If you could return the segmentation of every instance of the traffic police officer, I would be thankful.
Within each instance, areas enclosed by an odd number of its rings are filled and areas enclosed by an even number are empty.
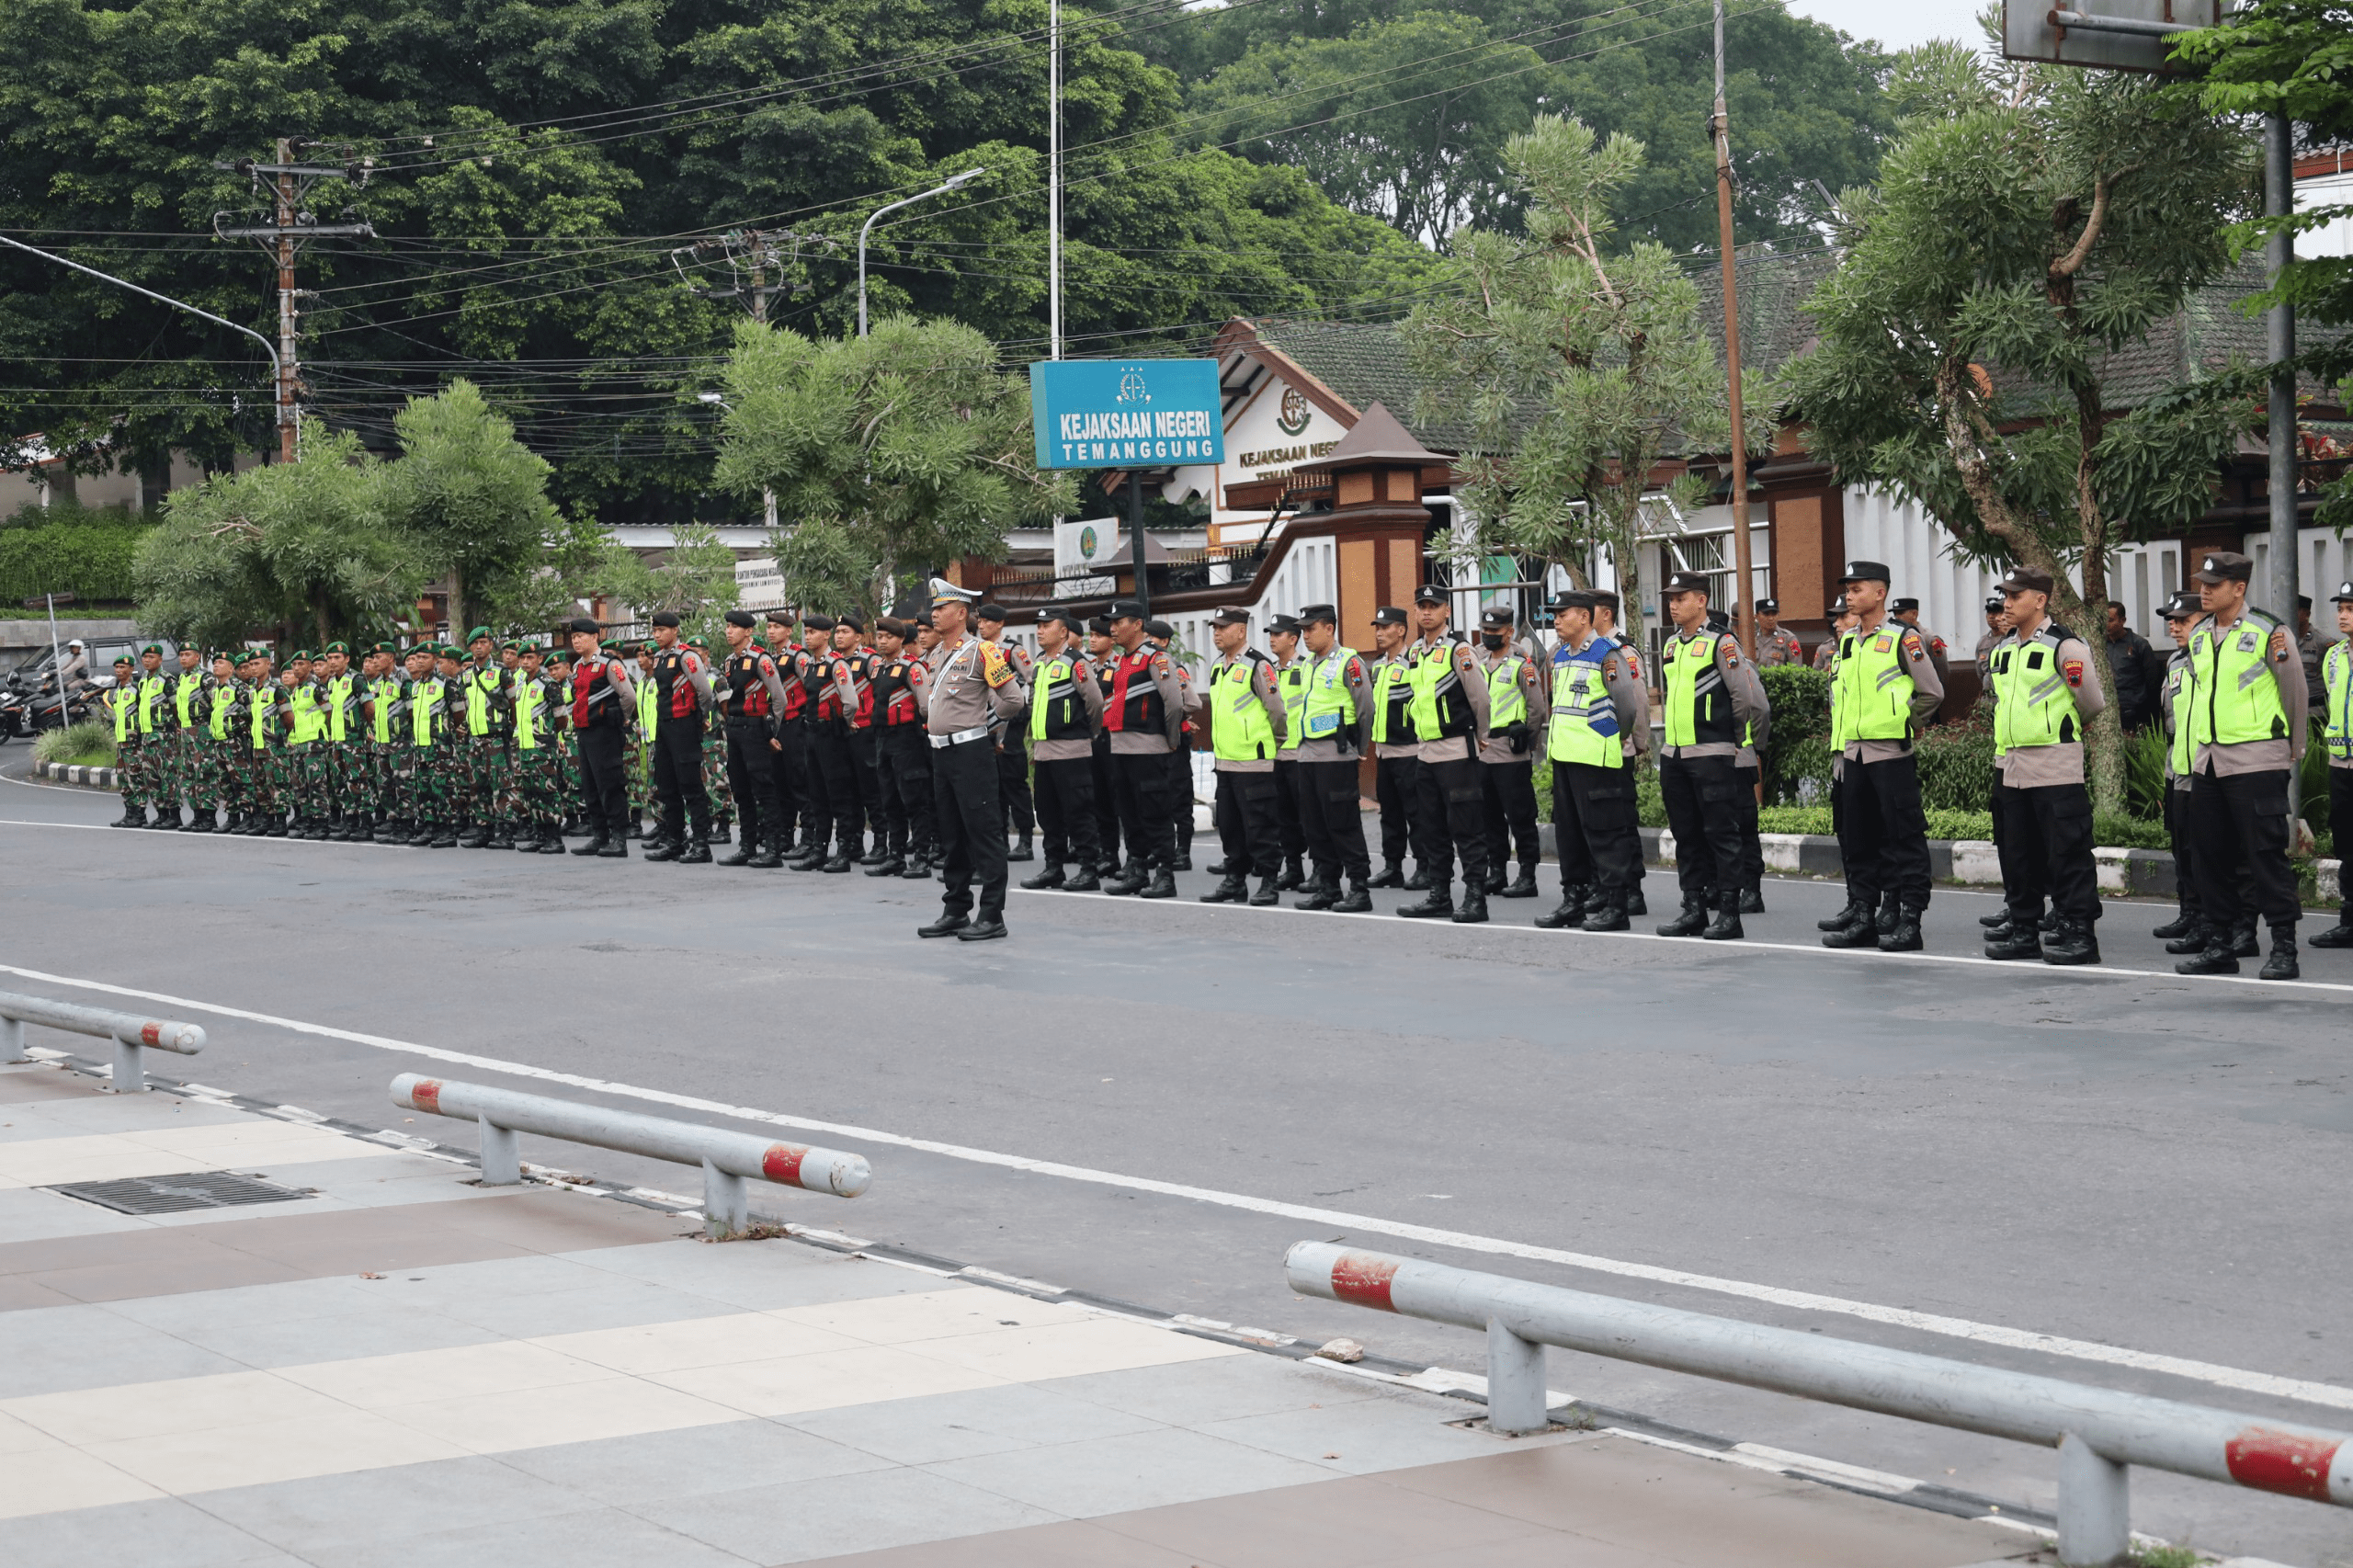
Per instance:
[[[1117,784],[1111,762],[1111,744],[1109,732],[1099,722],[1094,734],[1090,754],[1094,779],[1100,878],[1112,880],[1121,873],[1122,823],[1120,813]],[[1112,688],[1113,670],[1122,652],[1112,639],[1108,616],[1096,616],[1087,622],[1086,655],[1106,701]],[[1126,864],[1132,869],[1142,866],[1141,847],[1131,841],[1126,849]]]
[[[2008,634],[2007,602],[2004,596],[1997,590],[1988,595],[1984,604],[1986,627],[1976,646],[1974,655],[1982,689],[1987,696],[1991,694],[1990,655],[1994,648]]]
[[[2160,724],[2166,742],[2164,769],[2165,789],[2163,816],[2174,858],[2177,904],[2177,918],[2153,929],[2152,935],[2166,940],[2168,953],[2201,953],[2207,944],[2203,907],[2199,897],[2189,808],[2192,764],[2187,700],[2182,692],[2188,677],[2189,632],[2204,614],[2197,593],[2188,590],[2177,591],[2162,610],[2174,645],[2158,697]]]
[[[2000,585],[2012,631],[1989,656],[1995,702],[1996,780],[1995,811],[2005,830],[1999,851],[2009,924],[1988,934],[1984,956],[1998,960],[2040,959],[2059,965],[2097,963],[2100,960],[2094,924],[2100,912],[2093,855],[2092,808],[2085,779],[2085,727],[2106,704],[2088,646],[2047,616],[2052,576],[2030,566],[2014,565]],[[2040,932],[2047,894],[2057,919],[2047,944]]]
[[[1508,898],[1531,898],[1537,895],[1536,870],[1541,857],[1533,776],[1534,757],[1540,754],[1549,714],[1546,684],[1536,662],[1522,652],[1512,635],[1516,619],[1509,609],[1498,606],[1486,608],[1481,616],[1481,651],[1475,654],[1488,688],[1488,733],[1478,751],[1487,862],[1486,892]],[[1515,842],[1518,852],[1519,876],[1506,884]]]
[[[1035,810],[1043,846],[1044,866],[1020,885],[1032,891],[1098,892],[1102,850],[1098,840],[1094,745],[1105,702],[1103,687],[1078,642],[1084,624],[1069,610],[1042,612],[1036,630],[1040,648],[1029,687],[1028,742],[1035,770]]]
[[[1618,643],[1593,629],[1595,597],[1589,590],[1569,590],[1552,600],[1556,641],[1551,673],[1546,744],[1552,775],[1552,814],[1562,880],[1562,903],[1534,922],[1540,928],[1621,931],[1629,928],[1630,898],[1643,874],[1632,758],[1646,747],[1650,729],[1646,689],[1632,673]]]
[[[1283,865],[1276,884],[1279,891],[1292,891],[1305,885],[1305,858],[1313,843],[1308,821],[1315,809],[1302,799],[1303,777],[1296,753],[1302,738],[1300,713],[1305,692],[1305,673],[1310,659],[1300,651],[1302,623],[1297,617],[1277,613],[1268,620],[1267,649],[1289,721],[1276,760],[1276,801]]]
[[[1708,626],[1710,582],[1701,573],[1678,572],[1669,575],[1664,589],[1665,609],[1675,630],[1659,649],[1665,725],[1659,776],[1669,827],[1674,835],[1682,906],[1678,917],[1657,927],[1660,936],[1733,939],[1743,937],[1740,905],[1745,875],[1736,756],[1759,713],[1756,688],[1745,676],[1736,640]]]
[[[1921,920],[1929,901],[1930,869],[1914,738],[1942,701],[1943,689],[1920,632],[1886,618],[1889,569],[1879,562],[1851,561],[1840,580],[1854,627],[1840,637],[1833,686],[1834,722],[1843,760],[1843,854],[1847,862],[1850,911],[1860,905],[1844,926],[1824,936],[1824,946],[1844,949],[1874,946],[1884,951],[1917,950],[1922,947]],[[1883,921],[1878,908],[1883,898],[1890,906]]]
[[[2325,737],[2327,752],[2329,789],[2328,814],[2333,843],[2341,858],[2353,858],[2353,581],[2341,584],[2332,600],[2338,637],[2325,644],[2322,656]],[[2312,947],[2331,949],[2353,947],[2353,898],[2342,898],[2337,923],[2310,937]],[[2346,891],[2340,871],[2340,896]]]
[[[1305,652],[1299,662],[1304,673],[1297,749],[1302,824],[1316,856],[1314,882],[1294,907],[1355,914],[1370,913],[1370,869],[1360,804],[1359,759],[1369,755],[1377,703],[1374,685],[1362,656],[1338,641],[1335,605],[1304,606],[1300,614]],[[1339,883],[1345,874],[1348,890],[1342,895]]]
[[[1370,732],[1376,763],[1376,789],[1383,857],[1382,870],[1370,881],[1372,887],[1427,890],[1430,856],[1414,804],[1419,790],[1419,745],[1414,731],[1412,669],[1407,614],[1401,608],[1385,606],[1376,608],[1372,621],[1377,659],[1373,667],[1374,708]],[[1416,863],[1410,881],[1403,868],[1409,847]]]
[[[963,940],[984,940],[1006,936],[1003,916],[1007,874],[992,718],[1019,713],[1022,699],[1012,666],[996,646],[967,633],[969,605],[978,595],[934,577],[932,612],[939,642],[926,659],[927,724],[942,852],[943,907],[939,918],[917,931],[925,937],[955,936]],[[974,910],[972,882],[981,881],[978,908]]]
[[[1007,831],[1018,837],[1017,846],[1008,852],[1008,861],[1026,863],[1034,859],[1035,811],[1030,784],[1030,770],[1024,727],[1006,720],[996,726],[1001,807],[1006,816]],[[1026,694],[1032,677],[1032,663],[1027,650],[1017,643],[1008,643],[1003,636],[1008,614],[1001,605],[983,601],[975,611],[976,635],[996,645],[1014,668]]]
[[[1431,853],[1428,889],[1423,900],[1397,912],[1408,918],[1449,917],[1461,924],[1486,921],[1486,856],[1483,793],[1476,751],[1487,739],[1488,688],[1484,676],[1468,648],[1449,635],[1449,601],[1445,589],[1426,583],[1416,593],[1415,609],[1421,634],[1411,649],[1414,720],[1421,763],[1415,801]],[[1450,894],[1455,858],[1462,863],[1465,894],[1459,910]]]
[[[1224,852],[1222,879],[1200,902],[1247,902],[1256,907],[1278,904],[1277,875],[1282,854],[1276,802],[1276,756],[1289,735],[1287,713],[1269,658],[1248,646],[1249,612],[1232,605],[1219,608],[1212,619],[1214,642],[1221,656],[1210,672],[1205,707],[1215,760],[1216,788],[1214,816]],[[1260,885],[1252,892],[1245,879],[1255,868]]]

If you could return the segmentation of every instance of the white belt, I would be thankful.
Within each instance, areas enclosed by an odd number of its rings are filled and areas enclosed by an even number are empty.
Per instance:
[[[989,737],[991,731],[990,726],[985,724],[949,734],[931,734],[926,737],[934,749],[944,749],[953,745]]]

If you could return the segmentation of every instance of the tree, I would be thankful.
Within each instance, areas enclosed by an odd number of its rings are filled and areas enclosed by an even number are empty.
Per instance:
[[[1958,45],[1931,44],[1903,58],[1894,92],[1910,117],[1885,161],[1878,191],[1849,193],[1841,204],[1853,226],[1839,267],[1811,299],[1819,346],[1788,368],[1783,404],[1844,483],[1879,484],[1923,505],[1974,559],[2020,562],[2052,574],[2054,618],[2100,647],[2109,550],[2120,541],[2173,531],[2204,511],[2245,410],[2230,404],[2115,409],[2102,391],[2109,356],[2142,340],[2228,260],[2223,225],[2247,212],[2252,188],[2247,139],[2163,85],[2120,74],[1989,65]],[[2090,734],[2096,801],[2118,810],[2122,798],[2120,733],[2113,697]],[[2104,687],[2110,680],[2105,658],[2092,661]]]
[[[386,523],[381,505],[383,473],[350,436],[313,426],[305,430],[298,461],[221,475],[171,495],[165,521],[142,541],[133,569],[142,626],[153,634],[200,646],[231,646],[259,631],[282,642],[376,637],[408,612],[428,574],[412,539]]]
[[[823,608],[878,611],[899,572],[946,564],[962,556],[1001,557],[1006,528],[1056,515],[1070,503],[1069,481],[1035,466],[1027,380],[1000,372],[994,344],[961,324],[894,315],[875,323],[870,337],[821,340],[748,323],[739,328],[728,367],[718,483],[747,497],[771,488],[787,528],[776,541],[779,567],[801,601]]]
[[[646,616],[667,610],[681,616],[681,637],[702,635],[714,651],[723,649],[723,613],[740,602],[734,554],[710,525],[688,523],[673,528],[673,542],[659,562],[649,564],[631,551],[615,547],[607,557],[599,580],[602,590]]]
[[[388,469],[383,506],[392,523],[413,538],[431,566],[449,581],[449,619],[455,631],[469,629],[468,597],[485,617],[512,622],[538,608],[534,584],[545,549],[558,534],[562,519],[545,494],[551,466],[518,442],[509,421],[491,410],[472,382],[460,378],[436,397],[412,399],[394,421],[403,456]]]
[[[1725,376],[1715,346],[1701,327],[1697,287],[1662,245],[1645,240],[1611,253],[1610,200],[1643,165],[1643,145],[1620,133],[1603,141],[1580,121],[1544,115],[1506,148],[1506,161],[1528,202],[1524,236],[1476,231],[1459,235],[1446,279],[1455,287],[1416,311],[1404,332],[1409,354],[1424,389],[1420,412],[1430,419],[1466,423],[1475,433],[1474,450],[1456,464],[1466,475],[1467,523],[1454,545],[1468,559],[1505,550],[1538,556],[1586,581],[1596,550],[1607,551],[1628,606],[1643,604],[1639,555],[1644,507],[1658,492],[1653,472],[1677,447],[1718,448],[1729,437]]]

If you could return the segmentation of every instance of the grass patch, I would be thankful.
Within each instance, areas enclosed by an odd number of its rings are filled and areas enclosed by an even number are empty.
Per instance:
[[[119,760],[110,723],[92,719],[70,726],[43,733],[34,741],[34,755],[37,760],[69,766],[115,767]]]
[[[2128,1559],[2134,1568],[2198,1568],[2209,1560],[2191,1548],[2176,1546],[2159,1546],[2133,1550]]]

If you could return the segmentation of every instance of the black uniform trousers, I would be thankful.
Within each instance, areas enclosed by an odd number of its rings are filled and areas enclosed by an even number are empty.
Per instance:
[[[1924,911],[1929,903],[1931,876],[1915,755],[1909,753],[1878,763],[1847,759],[1843,766],[1843,828],[1841,842],[1850,897],[1876,908],[1883,892],[1893,892],[1903,907]]]
[[[765,803],[772,818],[773,843],[781,850],[795,838],[801,807],[797,746],[800,728],[797,721],[790,723],[771,716],[767,739],[763,741],[771,758],[769,800]]]
[[[710,803],[702,782],[702,752],[703,721],[699,713],[682,718],[665,713],[657,717],[652,773],[663,833],[671,843],[679,844],[700,843],[710,829]]]
[[[624,842],[630,830],[625,733],[618,727],[592,727],[574,732],[578,752],[582,811],[593,836]]]
[[[1622,900],[1641,882],[1642,864],[1635,786],[1630,769],[1555,759],[1552,767],[1552,815],[1564,897],[1576,888],[1594,886]]]
[[[1735,807],[1742,837],[1741,886],[1749,889],[1758,889],[1765,870],[1759,827],[1759,808],[1758,787],[1761,781],[1761,766],[1735,767],[1734,775],[1741,790]]]
[[[1288,760],[1278,758],[1275,768],[1277,783],[1276,803],[1281,852],[1286,861],[1301,860],[1307,855],[1311,842],[1306,822],[1308,812],[1302,807],[1303,765],[1295,759]]]
[[[1311,858],[1318,880],[1328,880],[1340,874],[1339,856],[1319,792],[1326,787],[1318,773],[1327,764],[1295,760],[1288,764],[1278,762],[1279,794],[1288,793],[1291,801],[1290,815],[1297,824],[1303,849],[1293,852],[1286,839],[1285,856],[1303,855]],[[1358,845],[1363,844],[1361,823],[1358,824]]]
[[[1733,756],[1726,756],[1661,757],[1659,774],[1668,826],[1675,838],[1677,878],[1685,908],[1735,906],[1742,881],[1743,847],[1736,800],[1741,789]]]
[[[2332,767],[2327,770],[2329,781],[2329,820],[2334,848],[2340,858],[2340,868],[2346,858],[2353,858],[2353,768]],[[2345,893],[2347,878],[2340,869],[2340,897]],[[2353,923],[2347,913],[2340,913],[2340,921]],[[2353,913],[2353,900],[2343,905],[2345,911]]]
[[[2005,841],[1999,854],[2006,905],[2014,920],[2029,923],[2040,919],[2047,898],[2059,916],[2088,925],[2097,917],[2100,909],[2094,857],[2093,808],[2086,786],[2080,783],[2013,788],[1997,781],[1994,792],[2002,799]]]
[[[864,800],[858,790],[857,765],[852,754],[848,727],[845,720],[810,720],[810,773],[821,784],[821,809],[816,843],[822,846],[831,843],[840,854],[855,856],[860,853]]]
[[[919,722],[883,726],[877,737],[878,778],[885,846],[891,855],[904,858],[910,853],[928,853],[937,847],[937,826],[934,787],[931,778],[931,753],[926,731]]]
[[[1402,866],[1410,849],[1418,866],[1427,869],[1431,855],[1415,806],[1422,764],[1417,756],[1381,756],[1376,760],[1376,789],[1384,865]]]
[[[1169,812],[1176,858],[1189,858],[1195,830],[1192,750],[1188,737],[1167,755]]]
[[[1094,807],[1099,863],[1108,869],[1120,864],[1122,827],[1118,803],[1118,787],[1112,765],[1108,733],[1099,733],[1094,737],[1089,761],[1094,789]],[[1131,841],[1126,847],[1129,859],[1137,858],[1137,846]]]
[[[2169,778],[2166,781],[2162,812],[2175,861],[2177,903],[2185,915],[2202,915],[2202,902],[2199,894],[2194,843],[2191,827],[2190,791]],[[2332,771],[2332,824],[2336,793]],[[1997,845],[2001,824],[1996,816]]]
[[[1499,871],[1511,863],[1516,844],[1519,865],[1531,874],[1541,858],[1537,804],[1533,783],[1533,757],[1507,762],[1481,762],[1484,827],[1490,865]]]
[[[943,911],[951,915],[973,914],[972,883],[979,882],[978,917],[983,921],[1002,918],[1007,883],[1007,869],[994,742],[986,735],[931,750],[931,776],[942,854]]]
[[[832,826],[832,810],[823,770],[818,767],[814,756],[813,736],[818,722],[805,714],[782,726],[783,756],[796,793],[802,847],[823,850],[829,839]]]
[[[1358,760],[1348,757],[1328,761],[1302,761],[1297,765],[1302,784],[1298,797],[1303,825],[1313,851],[1318,876],[1334,886],[1344,874],[1353,885],[1369,881],[1371,874],[1360,801]]]
[[[1280,875],[1282,852],[1278,801],[1279,790],[1275,773],[1221,770],[1216,773],[1216,791],[1213,814],[1224,855],[1225,877],[1236,880],[1253,874],[1268,879]]]
[[[1092,756],[1057,760],[1038,760],[1034,766],[1034,802],[1044,862],[1049,867],[1072,866],[1093,869],[1101,861],[1095,759]]]
[[[850,728],[847,736],[854,784],[859,803],[858,839],[870,831],[879,843],[884,836],[884,811],[881,787],[877,733],[871,726],[865,729]]]
[[[1472,756],[1445,761],[1421,760],[1415,790],[1415,812],[1429,852],[1420,862],[1430,874],[1432,891],[1443,892],[1452,878],[1455,859],[1460,857],[1466,888],[1483,891],[1487,861],[1483,784],[1479,775],[1484,766]]]
[[[2259,916],[2271,926],[2292,926],[2302,913],[2296,881],[2288,860],[2287,771],[2280,769],[2226,776],[2200,771],[2191,778],[2191,825],[2200,897],[2206,918],[2225,930],[2245,916]]]
[[[1026,733],[1017,724],[1008,724],[1000,733],[1002,747],[997,753],[1001,807],[1005,820],[1005,830],[1027,840],[1032,836],[1036,818]]]
[[[1113,753],[1110,757],[1119,818],[1131,855],[1142,868],[1173,869],[1175,856],[1175,829],[1170,788],[1169,753]]]
[[[741,843],[746,854],[756,853],[762,844],[770,839],[781,844],[787,820],[778,814],[775,805],[776,753],[771,747],[771,725],[767,716],[728,717],[724,722],[728,779],[731,795],[741,820]]]

